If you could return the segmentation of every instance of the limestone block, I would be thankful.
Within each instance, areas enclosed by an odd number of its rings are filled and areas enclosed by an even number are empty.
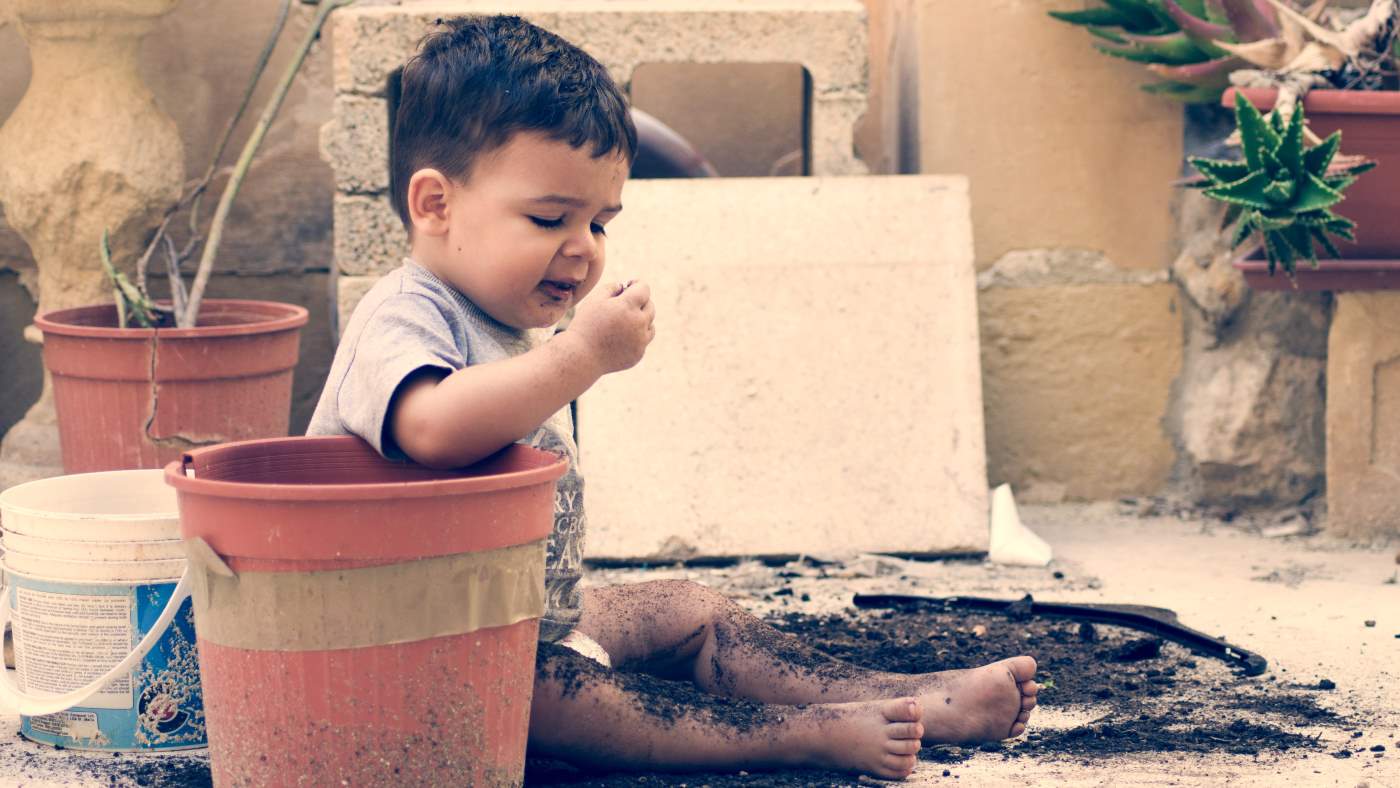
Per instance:
[[[968,175],[972,184],[975,243],[980,267],[990,264],[1011,249],[1065,246],[1095,249],[1122,267],[1157,269],[1171,262],[1171,182],[1178,174],[1182,157],[1182,109],[1178,103],[1142,92],[1137,85],[1151,78],[1140,65],[1112,59],[1094,50],[1086,30],[1049,19],[1047,11],[1085,8],[1084,0],[1038,0],[1034,2],[966,2],[962,0],[919,0],[919,94],[920,164],[924,172],[960,172]]]
[[[1181,328],[1174,302],[1176,288],[1169,284],[1081,284],[985,288],[979,296],[989,475],[992,484],[1008,482],[1026,499],[1058,498],[1095,499],[1158,492],[1167,479],[1175,455],[1161,425],[1171,385],[1180,368],[1182,351]]]
[[[351,95],[338,95],[334,101],[333,120],[321,128],[321,143],[322,157],[331,165],[334,172],[336,187],[340,192],[359,193],[387,192],[389,186],[388,157],[389,126],[387,114],[387,103],[384,99]]]
[[[355,307],[372,286],[381,278],[378,274],[373,276],[339,276],[336,280],[337,326],[342,327],[347,325]]]
[[[865,10],[858,0],[678,0],[658,4],[641,0],[458,0],[346,9],[338,13],[333,23],[335,84],[337,92],[376,96],[384,94],[389,74],[409,56],[437,18],[474,13],[515,12],[581,46],[600,60],[621,85],[627,85],[635,68],[642,63],[673,62],[801,63],[812,78],[813,157],[822,163],[815,174],[861,174],[867,170],[854,154],[853,126],[864,111],[868,84]]]
[[[986,549],[987,505],[974,282],[966,181],[960,177],[777,178],[630,182],[623,193],[626,209],[610,226],[608,280],[642,277],[653,290],[658,334],[638,367],[602,378],[580,401],[578,425],[588,498],[590,555],[641,557],[691,549],[708,554],[820,553],[859,550],[938,552]]]
[[[335,257],[338,271],[349,275],[382,274],[398,266],[409,249],[407,235],[386,194],[373,196],[337,194],[334,203],[335,243]]]
[[[1343,535],[1361,537],[1400,532],[1400,291],[1346,292],[1336,294],[1336,305],[1329,337],[1326,408],[1328,529]]]

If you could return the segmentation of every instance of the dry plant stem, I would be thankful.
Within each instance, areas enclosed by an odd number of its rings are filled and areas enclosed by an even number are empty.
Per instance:
[[[291,0],[282,0],[275,22],[256,63],[247,87],[235,112],[230,119],[217,146],[205,173],[192,190],[167,210],[137,265],[137,286],[142,295],[149,300],[147,285],[147,270],[152,256],[166,234],[171,218],[184,207],[190,206],[189,226],[191,237],[185,248],[179,253],[170,269],[172,296],[177,287],[183,289],[178,280],[179,265],[193,250],[199,241],[198,228],[199,201],[210,184],[235,129],[247,108],[285,26]],[[155,311],[172,311],[153,304]],[[177,305],[174,311],[178,315],[183,310]]]
[[[177,316],[177,326],[184,328],[194,327],[216,253],[222,238],[223,227],[239,188],[250,167],[253,158],[277,113],[309,50],[317,38],[328,15],[337,8],[350,4],[355,0],[322,0],[305,38],[284,73],[249,139],[245,144],[239,159],[222,194],[209,229],[209,236],[203,250],[195,278],[190,290],[187,308],[184,314]]]

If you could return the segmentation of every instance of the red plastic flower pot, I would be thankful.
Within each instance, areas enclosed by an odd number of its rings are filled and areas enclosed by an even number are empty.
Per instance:
[[[301,306],[261,301],[213,300],[204,302],[197,328],[118,329],[114,305],[55,310],[34,318],[44,335],[43,358],[52,377],[64,471],[70,473],[161,467],[192,447],[229,441],[284,436],[288,431],[293,370],[297,362],[300,329],[308,321],[308,311]]]
[[[564,458],[517,444],[461,471],[439,471],[385,460],[357,437],[318,437],[242,442],[195,451],[166,467],[166,479],[178,492],[182,534],[190,547],[197,638],[215,785],[520,785],[523,774],[539,617],[543,612],[545,545],[553,524],[554,483],[568,468]]]

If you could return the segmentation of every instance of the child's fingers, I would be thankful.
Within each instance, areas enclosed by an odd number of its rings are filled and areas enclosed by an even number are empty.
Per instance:
[[[625,289],[620,293],[624,299],[638,307],[642,307],[650,303],[650,290],[648,285],[640,280],[632,280],[624,286]]]

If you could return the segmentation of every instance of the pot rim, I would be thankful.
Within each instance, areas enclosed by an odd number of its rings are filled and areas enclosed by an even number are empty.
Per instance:
[[[570,460],[564,455],[519,444],[512,444],[501,451],[554,456],[554,461],[517,471],[416,481],[353,483],[280,483],[213,480],[185,475],[186,466],[193,461],[192,453],[282,443],[298,442],[310,446],[334,446],[339,442],[348,450],[360,446],[378,458],[378,453],[356,436],[294,436],[243,441],[186,453],[183,459],[166,464],[164,471],[166,482],[180,493],[209,497],[296,502],[325,502],[383,500],[476,494],[524,487],[555,481],[567,472]]]
[[[77,315],[116,310],[113,304],[101,304],[53,310],[34,317],[33,322],[43,333],[68,337],[129,340],[136,339],[147,340],[158,336],[164,339],[192,339],[237,336],[269,333],[300,328],[309,321],[309,311],[303,306],[280,302],[248,299],[207,299],[201,306],[201,314],[250,313],[260,318],[249,322],[226,325],[198,326],[191,328],[123,328],[89,325],[71,322]]]
[[[1367,91],[1325,88],[1310,90],[1303,102],[1305,112],[1312,114],[1363,115],[1400,116],[1400,91],[1390,90]],[[1235,92],[1242,92],[1247,99],[1259,106],[1271,106],[1278,91],[1274,88],[1242,88],[1230,87],[1222,95],[1221,102],[1223,106],[1233,106]]]

